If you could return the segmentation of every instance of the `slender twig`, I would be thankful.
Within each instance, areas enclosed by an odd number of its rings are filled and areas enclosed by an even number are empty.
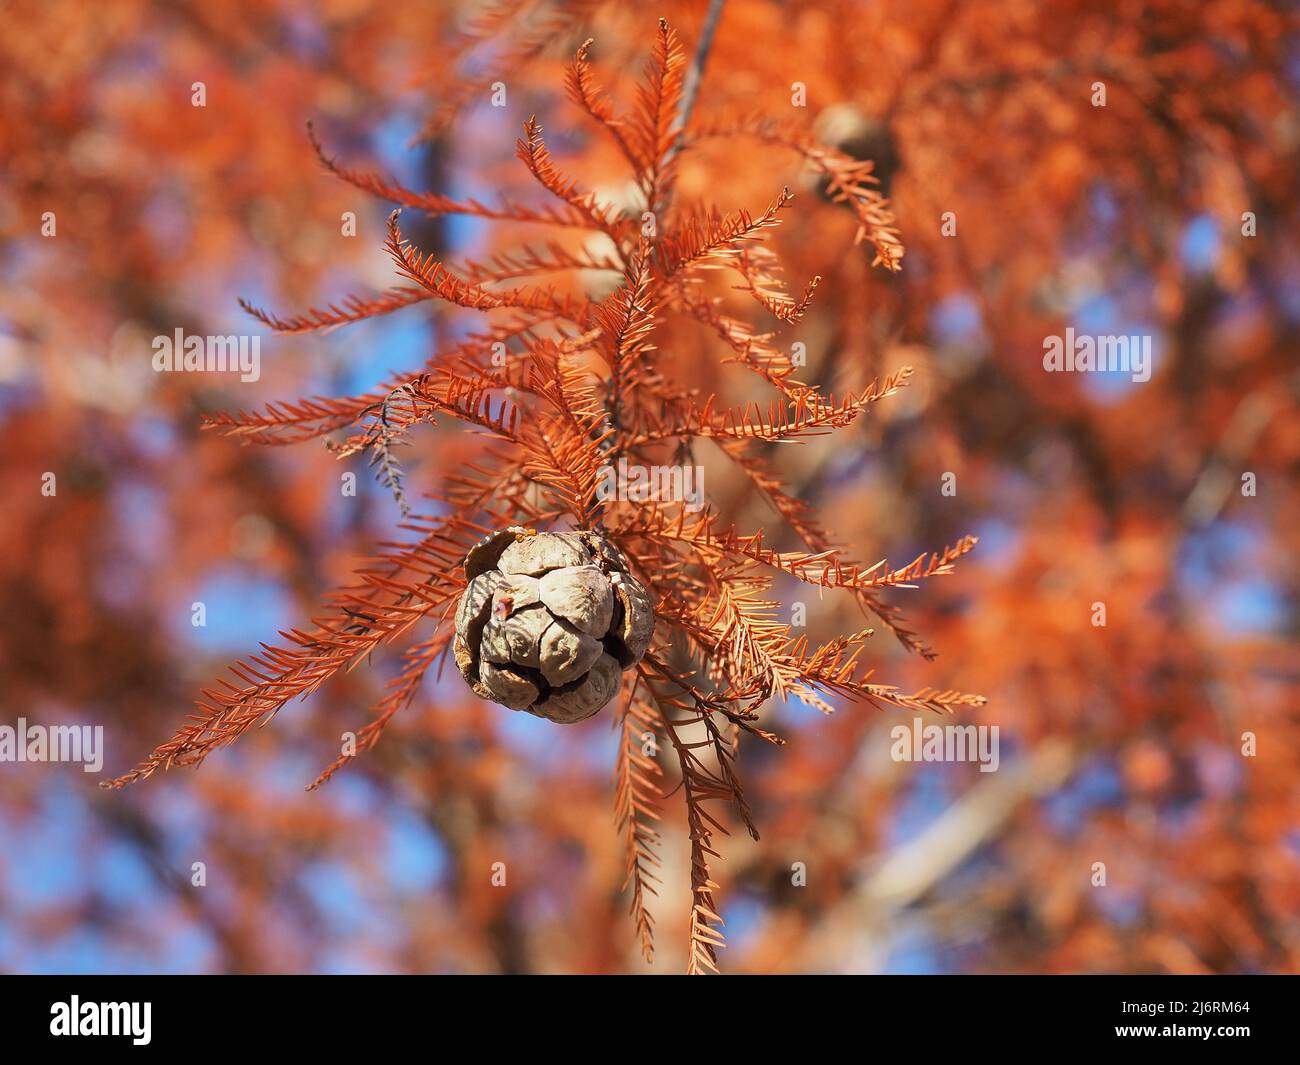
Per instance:
[[[668,158],[669,162],[680,150],[684,139],[685,131],[696,102],[704,70],[724,4],[724,0],[710,0],[709,7],[703,24],[695,53],[684,79],[682,99],[675,125],[677,136]]]
[[[691,63],[684,77],[682,98],[674,124],[675,137],[671,147],[664,157],[663,166],[665,171],[681,150],[685,137],[685,131],[696,102],[704,70],[724,4],[724,0],[711,0]],[[617,381],[611,380],[607,394],[610,426],[618,432],[622,430]],[[615,440],[607,450],[611,462],[621,449]],[[649,205],[659,214],[667,208],[666,196],[662,202]]]

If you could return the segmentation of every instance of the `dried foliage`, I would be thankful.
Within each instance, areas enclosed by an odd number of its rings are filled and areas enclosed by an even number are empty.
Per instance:
[[[1296,664],[1300,504],[1295,237],[1300,221],[1295,17],[1272,0],[956,4],[949,0],[664,0],[659,10],[692,42],[716,28],[702,80],[688,62],[681,100],[696,99],[667,206],[680,257],[762,219],[791,190],[747,254],[785,276],[794,305],[822,277],[796,324],[762,309],[734,267],[698,270],[674,297],[694,310],[654,312],[651,387],[681,404],[643,411],[642,437],[673,462],[684,422],[718,516],[686,516],[711,566],[725,531],[776,557],[844,543],[900,574],[921,550],[980,534],[980,549],[922,595],[885,585],[827,591],[782,571],[762,599],[806,599],[812,647],[861,629],[868,598],[943,652],[943,670],[876,637],[871,657],[905,693],[958,678],[991,703],[963,720],[1001,726],[1002,769],[897,763],[886,752],[898,714],[812,714],[772,701],[757,724],[790,744],[742,743],[740,771],[762,840],[711,836],[730,972],[1294,972],[1300,970]],[[525,282],[603,305],[626,272],[608,237],[574,206],[544,193],[513,151],[529,114],[542,116],[551,164],[639,228],[642,198],[625,146],[582,113],[626,111],[654,30],[643,8],[617,0],[441,0],[395,9],[390,2],[19,0],[0,35],[0,540],[0,686],[12,721],[103,724],[108,772],[170,733],[191,692],[256,637],[310,655],[275,636],[340,582],[367,601],[379,587],[346,575],[379,542],[388,555],[399,510],[367,480],[366,462],[398,459],[413,512],[446,514],[420,496],[429,483],[451,490],[502,443],[429,405],[450,398],[426,357],[474,380],[485,363],[527,382],[520,355],[576,328],[533,311],[461,309],[389,270],[384,219],[403,200],[402,234],[481,290]],[[679,758],[652,694],[624,691],[617,730],[549,727],[475,700],[450,665],[448,604],[316,690],[309,707],[186,774],[100,795],[78,766],[4,765],[0,801],[4,970],[614,972],[644,969],[614,889],[626,874],[663,965],[683,966],[691,897]],[[263,344],[263,379],[150,372],[151,336],[246,331],[236,296],[278,311],[323,310]],[[1043,373],[1041,342],[1069,327],[1153,333],[1157,347],[1148,383]],[[913,365],[909,387],[834,432],[736,440],[735,424],[799,422],[778,383],[817,382],[841,402]],[[842,172],[869,159],[908,248],[898,272],[851,245],[874,198],[836,203],[828,175],[787,134],[835,149]],[[233,436],[262,446],[199,429],[199,415],[273,400],[276,417]],[[373,609],[331,602],[326,656],[366,626]],[[510,469],[488,502],[504,519],[537,491]],[[581,114],[555,98],[589,37]],[[715,685],[661,645],[653,662],[707,694]],[[335,167],[377,187],[323,179],[313,137]],[[387,562],[368,577],[418,583],[426,574]],[[657,696],[696,704],[648,661]],[[734,832],[741,820],[730,799],[704,806]],[[509,887],[484,889],[495,860],[510,861]],[[339,498],[341,471],[363,479],[357,498]],[[215,875],[205,891],[190,884],[196,858]],[[1088,879],[1098,859],[1112,873],[1105,892]],[[194,600],[207,601],[209,628],[191,626]],[[807,884],[791,887],[791,859],[807,862]],[[741,725],[713,714],[732,750]],[[427,372],[423,399],[402,384]],[[340,754],[349,729],[363,758]],[[509,105],[487,103],[504,78]]]
[[[873,187],[870,166],[816,143],[808,133],[760,120],[720,123],[683,114],[688,58],[673,29],[661,19],[646,70],[626,112],[597,88],[587,42],[572,60],[566,85],[572,101],[609,137],[626,162],[635,194],[626,205],[608,203],[556,167],[536,118],[525,123],[516,156],[555,204],[545,207],[455,201],[340,165],[314,140],[325,167],[348,183],[395,203],[385,245],[403,285],[286,317],[244,304],[249,313],[278,333],[322,331],[429,302],[506,315],[379,393],[285,404],[209,418],[210,427],[251,443],[278,444],[321,438],[341,457],[365,451],[407,513],[393,448],[418,426],[453,418],[481,441],[480,455],[462,471],[446,471],[430,496],[435,514],[407,519],[413,539],[374,557],[313,623],[232,667],[234,679],[205,690],[196,718],[110,787],[121,787],[163,768],[192,765],[423,624],[431,629],[360,736],[367,748],[448,651],[451,608],[466,587],[461,563],[478,537],[509,525],[599,531],[625,555],[661,619],[653,648],[624,686],[615,798],[633,914],[646,958],[653,952],[651,896],[657,864],[660,770],[651,753],[658,736],[676,752],[691,844],[690,972],[715,972],[724,938],[712,872],[724,804],[759,838],[735,766],[740,733],[781,744],[759,721],[768,700],[794,698],[828,714],[838,699],[940,713],[983,704],[981,697],[926,688],[911,695],[874,679],[861,660],[870,627],[818,644],[777,618],[776,576],[849,593],[912,649],[923,649],[881,592],[944,574],[976,543],[973,536],[900,568],[864,563],[836,544],[770,468],[768,448],[845,429],[908,383],[910,367],[841,397],[794,377],[799,365],[776,338],[805,315],[820,278],[791,292],[769,237],[793,208],[794,196],[780,188],[761,211],[685,205],[673,195],[680,159],[714,137],[744,135],[793,149],[827,177],[829,197],[851,209],[878,265],[896,271],[903,255],[886,202]],[[601,479],[625,462],[647,469],[695,469],[695,449],[707,439],[759,489],[804,547],[786,552],[765,547],[765,532],[743,532],[708,505],[698,511],[670,493],[601,492]],[[581,247],[554,242],[460,265],[417,250],[399,226],[402,209],[577,231]],[[718,361],[747,370],[752,388],[775,394],[765,405],[745,395],[737,402],[693,386],[691,368],[672,356],[672,338],[694,328],[715,335]],[[622,281],[600,298],[564,276],[591,270],[617,273]]]

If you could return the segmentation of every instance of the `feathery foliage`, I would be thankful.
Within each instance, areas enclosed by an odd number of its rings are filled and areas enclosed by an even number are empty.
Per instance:
[[[600,530],[623,552],[655,602],[658,627],[652,652],[626,679],[619,714],[614,814],[625,841],[630,910],[647,960],[655,949],[650,902],[658,882],[663,770],[655,755],[664,740],[674,753],[687,812],[693,897],[688,955],[690,972],[715,972],[724,940],[713,872],[725,805],[758,837],[736,768],[739,736],[785,742],[758,723],[768,700],[794,698],[829,713],[836,698],[938,713],[982,704],[980,696],[928,689],[910,694],[873,680],[860,661],[870,628],[815,645],[779,620],[772,587],[778,576],[853,595],[910,649],[930,654],[880,593],[944,574],[976,543],[973,536],[898,568],[853,560],[770,469],[768,449],[844,429],[909,383],[907,366],[860,392],[836,397],[794,377],[797,367],[773,338],[801,318],[815,294],[818,277],[791,292],[769,239],[795,201],[783,187],[757,212],[682,207],[673,197],[682,155],[717,137],[744,136],[794,151],[826,176],[829,198],[852,211],[879,267],[898,270],[904,251],[867,165],[816,143],[808,133],[759,118],[716,123],[684,113],[687,57],[674,31],[661,20],[644,75],[627,112],[601,92],[584,43],[571,63],[566,86],[573,103],[611,138],[630,171],[631,202],[606,203],[556,166],[535,117],[525,123],[517,158],[554,203],[540,207],[455,200],[342,166],[310,135],[323,164],[338,178],[394,204],[385,245],[401,284],[286,317],[245,304],[247,312],[276,333],[321,332],[422,304],[452,305],[485,314],[488,324],[416,371],[360,396],[271,403],[261,411],[214,415],[207,425],[249,443],[275,445],[323,438],[340,458],[364,452],[408,511],[394,450],[419,424],[452,418],[483,441],[480,459],[466,468],[440,471],[431,493],[441,517],[407,516],[412,538],[371,558],[314,622],[231,667],[233,677],[205,690],[195,716],[112,788],[175,766],[191,766],[420,625],[429,631],[404,652],[402,669],[357,736],[359,751],[375,745],[390,718],[414,700],[426,675],[447,656],[466,551],[485,532],[513,524]],[[610,497],[601,491],[602,473],[621,460],[648,467],[693,460],[693,448],[707,439],[755,485],[803,547],[787,552],[766,547],[764,531],[743,532],[709,507],[693,513],[679,499]],[[402,208],[582,235],[581,248],[559,240],[462,264],[443,263],[415,248],[399,226]],[[747,370],[764,401],[745,396],[737,404],[689,386],[661,340],[685,325],[716,337],[719,361]],[[594,270],[620,280],[606,296],[572,281]],[[311,786],[320,786],[350,759],[330,765]],[[752,303],[754,321],[735,308],[740,299]]]

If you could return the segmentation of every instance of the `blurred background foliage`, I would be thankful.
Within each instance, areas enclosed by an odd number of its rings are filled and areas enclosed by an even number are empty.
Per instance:
[[[799,196],[775,240],[793,276],[825,279],[795,338],[807,344],[808,378],[838,392],[912,363],[915,384],[846,433],[780,452],[783,472],[857,558],[902,560],[971,531],[982,543],[953,576],[892,596],[940,656],[930,663],[877,636],[881,677],[907,688],[955,686],[991,697],[969,720],[1001,726],[1002,768],[891,762],[889,729],[908,715],[772,705],[785,750],[746,746],[740,758],[763,839],[727,838],[720,865],[730,972],[1291,972],[1300,968],[1300,656],[1296,655],[1300,494],[1297,35],[1288,6],[1253,0],[957,3],[938,0],[727,0],[702,83],[700,110],[765,113],[807,125],[825,141],[875,163],[908,252],[897,276],[872,269],[848,216],[798,163],[725,143],[683,159],[679,196],[759,209],[787,183]],[[507,3],[474,35],[482,5],[459,2],[23,0],[0,10],[0,720],[104,725],[107,774],[125,770],[171,730],[225,664],[307,617],[374,542],[397,536],[398,510],[355,458],[359,497],[340,495],[340,464],[318,445],[260,451],[198,429],[201,413],[361,390],[419,363],[465,323],[422,307],[326,336],[262,338],[262,380],[152,372],[154,335],[257,333],[235,299],[292,310],[391,284],[382,231],[387,208],[324,174],[304,134],[310,118],[333,151],[421,187],[488,200],[515,193],[514,137],[535,112],[564,168],[617,202],[617,160],[562,97],[563,65],[587,36],[608,89],[626,94],[661,13],[693,49],[706,4],[675,1]],[[203,766],[104,794],[77,765],[0,765],[0,967],[10,971],[641,971],[611,812],[609,713],[568,730],[470,698],[455,675],[433,681],[378,745],[319,792],[303,792],[381,691],[397,655],[351,674]],[[1153,378],[1043,373],[1043,338],[1065,330],[1154,336]],[[656,971],[681,970],[687,853],[679,798],[669,801]],[[518,242],[475,221],[403,219],[410,237],[464,257]],[[780,523],[722,464],[705,481],[719,505],[782,545]],[[452,468],[470,453],[463,434],[439,428],[403,454],[417,491],[421,470]],[[862,626],[849,599],[806,597],[810,631],[823,637]],[[507,107],[489,106],[490,82],[506,82]],[[702,387],[717,360],[700,337]],[[495,861],[507,863],[508,886],[489,885]],[[40,494],[43,472],[57,473],[58,496]],[[207,887],[191,886],[192,863],[206,863]]]

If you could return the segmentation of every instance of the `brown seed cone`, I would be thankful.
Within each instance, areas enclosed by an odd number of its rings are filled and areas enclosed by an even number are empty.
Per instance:
[[[623,556],[603,536],[593,532],[534,533],[518,526],[486,536],[469,550],[464,565],[469,584],[458,606],[453,648],[458,667],[473,691],[480,697],[560,723],[573,723],[593,716],[615,697],[623,673],[642,658],[653,636],[655,620],[649,595],[630,572]]]

